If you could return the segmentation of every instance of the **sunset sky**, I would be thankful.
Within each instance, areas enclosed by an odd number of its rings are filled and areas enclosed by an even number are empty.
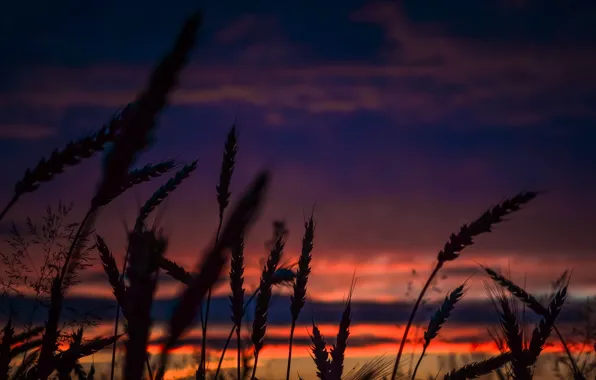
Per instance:
[[[596,3],[588,0],[385,1],[204,1],[64,1],[56,2],[10,2],[0,14],[0,157],[3,171],[0,203],[9,202],[14,184],[37,161],[68,142],[96,131],[143,87],[154,63],[168,50],[184,19],[199,5],[205,14],[199,42],[166,111],[161,116],[154,146],[137,161],[137,166],[173,158],[182,164],[199,159],[197,170],[160,208],[158,221],[171,241],[166,255],[191,271],[218,227],[215,191],[226,133],[237,119],[239,153],[231,190],[236,196],[262,167],[271,169],[273,181],[263,213],[246,241],[246,283],[251,292],[257,284],[273,219],[285,219],[291,232],[284,260],[294,262],[299,252],[304,219],[315,206],[316,230],[308,300],[297,329],[294,369],[308,380],[315,375],[308,353],[308,325],[313,317],[332,343],[354,271],[358,280],[354,294],[353,325],[348,348],[349,368],[381,354],[393,359],[414,295],[406,295],[410,280],[418,291],[449,235],[493,205],[526,189],[546,192],[533,201],[445,267],[431,304],[419,316],[423,326],[446,293],[468,279],[469,291],[429,350],[433,355],[473,350],[495,352],[485,329],[496,321],[493,307],[487,299],[479,263],[503,271],[535,293],[545,292],[564,269],[572,269],[571,296],[561,322],[576,322],[583,298],[596,293],[596,106]],[[0,233],[7,237],[12,221],[24,228],[27,215],[38,221],[47,205],[74,201],[73,223],[83,216],[99,180],[102,157],[94,157],[23,197],[0,224]],[[140,204],[173,173],[131,190],[101,212],[96,228],[121,262],[125,245],[124,223],[132,224]],[[96,309],[103,319],[87,336],[110,333],[114,299],[98,260],[81,276],[83,283],[69,290],[69,303],[79,309]],[[275,379],[285,372],[289,314],[288,289],[279,289],[270,313],[270,329],[259,375]],[[216,355],[230,329],[227,282],[215,290],[210,347]],[[155,310],[156,329],[151,350],[156,350],[180,285],[162,275]],[[199,348],[199,329],[189,333],[178,353],[181,378],[194,370],[194,362],[181,360]],[[430,356],[423,364],[423,374],[438,370],[437,360]],[[109,361],[108,352],[95,355],[95,364]],[[27,298],[18,305],[29,307]]]

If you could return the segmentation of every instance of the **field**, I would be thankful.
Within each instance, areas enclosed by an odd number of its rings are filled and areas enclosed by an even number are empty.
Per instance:
[[[317,321],[316,311],[312,323],[304,323],[304,307],[310,303],[308,285],[316,255],[317,224],[316,207],[305,217],[297,263],[290,263],[284,255],[289,231],[284,220],[272,221],[271,236],[266,243],[267,254],[256,287],[250,289],[245,282],[244,244],[267,199],[271,174],[267,171],[258,172],[242,193],[233,197],[230,190],[240,143],[235,125],[230,130],[224,145],[220,177],[216,190],[219,223],[211,242],[206,244],[194,268],[186,268],[168,257],[169,237],[158,221],[150,225],[148,218],[196,172],[197,161],[183,165],[171,160],[134,169],[135,158],[155,143],[152,138],[159,114],[165,107],[194,46],[198,29],[202,23],[200,12],[189,16],[172,48],[156,66],[144,90],[95,133],[55,151],[31,169],[15,185],[13,198],[7,202],[0,216],[4,220],[15,205],[33,193],[42,192],[48,182],[58,180],[63,171],[103,152],[103,175],[81,222],[70,220],[71,207],[63,204],[46,212],[38,228],[31,222],[27,239],[14,227],[8,251],[2,253],[3,329],[0,350],[0,379],[94,378],[157,379],[189,376],[175,369],[179,366],[196,368],[193,379],[232,378],[264,379],[270,368],[263,368],[270,336],[277,334],[276,357],[266,362],[288,378],[332,380],[347,379],[463,379],[484,378],[525,380],[534,378],[587,379],[595,377],[595,329],[590,320],[592,312],[588,298],[584,314],[561,320],[569,303],[571,272],[563,268],[549,295],[534,295],[501,272],[479,265],[486,281],[486,296],[494,308],[497,323],[492,334],[494,346],[465,355],[435,355],[434,346],[470,289],[467,281],[448,291],[440,290],[440,299],[426,320],[415,319],[443,273],[479,236],[490,233],[493,227],[525,211],[542,192],[523,191],[495,205],[454,232],[439,249],[431,271],[414,294],[406,323],[396,328],[395,342],[385,342],[390,353],[358,365],[351,358],[351,332],[363,328],[357,318],[359,304],[351,298],[358,286],[356,270],[349,284],[335,324]],[[76,319],[64,305],[70,289],[80,285],[81,273],[99,262],[118,306],[107,325],[115,329],[102,336],[87,335],[97,321],[92,311]],[[134,224],[127,229],[127,246],[124,257],[117,256],[115,248],[94,230],[95,223],[102,218],[101,211],[123,194],[140,185],[163,176],[170,178],[139,206]],[[155,298],[160,272],[172,280],[180,291],[158,340],[154,340]],[[286,309],[290,328],[281,332],[270,322],[273,299],[288,298]],[[229,285],[229,314],[214,316],[211,307],[222,300],[211,293],[223,283]],[[27,262],[27,248],[35,243],[46,252],[43,263]],[[181,345],[187,349],[194,344],[196,364],[181,363]],[[90,359],[96,354],[111,357],[107,364],[95,366]],[[297,357],[296,349],[309,345],[312,358]],[[29,305],[18,300],[24,289],[35,296]],[[197,322],[202,332],[188,340],[188,334]],[[583,322],[570,327],[569,320]],[[576,307],[570,313],[579,314]]]

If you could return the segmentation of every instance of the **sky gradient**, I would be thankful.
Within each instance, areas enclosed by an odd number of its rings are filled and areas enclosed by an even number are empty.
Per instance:
[[[236,196],[260,168],[271,168],[273,181],[263,213],[246,241],[246,285],[255,289],[273,219],[286,219],[290,233],[285,259],[293,262],[299,253],[304,218],[315,205],[316,228],[309,296],[298,330],[295,370],[308,380],[315,373],[308,359],[306,326],[314,316],[328,338],[333,338],[354,270],[358,279],[354,297],[354,325],[347,354],[353,361],[385,354],[392,359],[414,295],[406,295],[410,280],[418,291],[449,235],[493,205],[524,190],[546,191],[444,268],[434,301],[468,279],[470,290],[430,351],[434,353],[493,349],[484,329],[496,320],[486,296],[478,263],[502,270],[534,292],[543,293],[565,269],[572,269],[570,311],[580,307],[582,297],[595,294],[596,144],[596,4],[587,0],[555,1],[508,0],[462,1],[446,5],[441,1],[329,1],[324,4],[310,0],[294,4],[270,1],[244,2],[229,0],[203,2],[204,24],[199,43],[160,122],[154,146],[140,158],[137,166],[169,159],[185,163],[199,159],[197,171],[161,206],[159,221],[171,241],[166,255],[191,270],[218,227],[215,191],[226,134],[236,119],[239,133],[239,154],[231,190]],[[173,5],[141,0],[80,2],[66,0],[56,4],[11,3],[0,16],[0,51],[9,52],[0,59],[0,153],[4,176],[0,199],[10,200],[12,187],[26,169],[69,141],[95,131],[142,88],[153,65],[166,50],[196,2],[181,0]],[[100,156],[72,169],[23,199],[0,224],[0,234],[7,235],[12,221],[23,227],[27,216],[38,220],[45,205],[74,201],[73,222],[82,217],[100,177]],[[124,220],[131,224],[138,207],[167,177],[131,190],[101,212],[96,228],[121,262],[125,245]],[[280,288],[271,311],[273,334],[264,355],[270,359],[272,377],[283,367],[289,316],[287,290]],[[80,308],[113,305],[112,296],[98,261],[82,275],[83,283],[70,290],[71,302]],[[213,351],[217,352],[228,328],[227,284],[215,290]],[[166,321],[179,285],[164,277],[159,286],[156,321]],[[108,333],[113,310],[102,309],[105,319],[90,335]],[[187,354],[200,333],[194,330],[187,339]],[[432,304],[420,319],[425,322],[436,304]],[[434,369],[435,360],[427,359],[428,372]],[[569,311],[565,322],[577,322]]]

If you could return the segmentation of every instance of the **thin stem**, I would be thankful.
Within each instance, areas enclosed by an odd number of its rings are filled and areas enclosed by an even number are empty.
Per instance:
[[[114,379],[115,362],[116,346],[116,341],[114,341],[112,349],[112,360],[111,365],[110,380]],[[114,336],[117,336],[118,332],[120,312],[121,307],[120,302],[117,302],[117,306],[115,319],[114,332]],[[120,285],[123,282],[129,256],[130,251],[128,248],[126,252],[122,270],[119,281]]]
[[[112,352],[112,357],[110,373],[110,380],[114,380],[115,361],[116,349],[116,342],[113,343]],[[120,304],[118,303],[116,311],[115,325],[114,330],[114,336],[117,336],[118,332],[118,328],[120,311]]]
[[[410,355],[410,359],[409,363],[410,363],[408,371],[408,377],[411,377],[413,372],[413,364],[414,362],[415,348],[413,344],[412,347]],[[418,342],[418,336],[420,328],[420,324],[419,322],[416,326],[415,334],[414,338],[414,342]]]
[[[19,199],[19,195],[17,194],[16,193],[10,201],[9,201],[0,214],[0,220],[4,219],[3,218],[6,214],[18,200]]]
[[[234,324],[234,325],[230,331],[227,339],[224,346],[222,355],[220,357],[218,364],[217,370],[216,370],[214,378],[217,379],[221,368],[222,363],[224,358],[225,352],[227,349],[231,340],[233,334],[236,329],[236,324]]]
[[[206,306],[205,315],[202,334],[202,343],[201,362],[201,366],[202,370],[206,373],[206,340],[208,320],[210,307],[211,295],[211,288],[209,288]]]
[[[257,366],[258,362],[259,354],[257,353],[255,353],[255,361],[253,366],[251,380],[255,380]]]
[[[393,370],[391,379],[394,380],[396,379],[397,372],[402,353],[404,348],[407,337],[417,310],[424,296],[432,281],[435,277],[443,265],[441,261],[438,261],[433,271],[427,280],[423,288],[420,293],[418,298],[412,310],[401,341],[400,346],[395,362]]]
[[[294,332],[296,324],[296,322],[293,318],[291,325],[290,335],[289,342],[289,349],[287,367],[286,376],[286,380],[289,380],[290,374],[291,365],[292,351],[293,344]]]
[[[411,380],[415,380],[416,374],[423,358],[426,352],[426,350],[428,346],[426,345],[424,345],[420,358],[419,358],[415,367],[412,375]]]
[[[147,353],[146,356],[145,360],[148,373],[149,377],[150,380],[153,380],[153,376],[149,360],[149,356]]]
[[[110,380],[114,379],[115,364],[116,346],[116,341],[113,342],[112,349],[112,356],[110,372]],[[114,336],[118,335],[119,322],[120,312],[121,307],[120,302],[117,302],[116,314],[115,318],[114,331]],[[123,283],[125,273],[127,266],[129,255],[130,250],[128,248],[125,257],[121,274],[120,273],[119,283]],[[153,377],[148,354],[146,354],[145,360],[147,369],[150,379],[153,379]]]
[[[215,379],[217,379],[217,375],[219,374],[224,357],[234,331],[237,327],[237,323],[234,323],[231,329],[223,349],[218,365],[215,375]],[[259,288],[257,288],[245,304],[243,308],[243,312],[242,317],[246,314],[246,311],[248,306],[256,296],[258,292]],[[237,330],[238,340],[238,363],[240,363],[240,332],[241,331]],[[238,369],[238,375],[240,375],[240,370]]]
[[[553,328],[558,336],[570,360],[571,364],[573,367],[574,374],[580,372],[574,359],[562,335],[556,325],[553,324]]]
[[[78,243],[81,235],[83,231],[87,226],[91,219],[91,217],[95,212],[97,208],[91,207],[88,211],[79,225],[69,249],[64,262],[60,275],[60,286],[62,286],[65,277],[68,271],[69,265],[69,261],[70,261],[75,250],[79,247]]]
[[[209,314],[210,304],[212,293],[212,287],[210,287],[208,291],[207,298],[206,308],[204,320],[202,318],[202,346],[200,367],[206,372],[206,356],[205,352],[206,348],[207,330],[208,320]],[[215,240],[217,244],[217,240],[218,241],[222,226],[223,220],[223,213],[220,212],[219,218],[219,222],[216,234],[216,238]]]
[[[241,380],[241,332],[239,328],[236,328],[237,336],[237,380]]]

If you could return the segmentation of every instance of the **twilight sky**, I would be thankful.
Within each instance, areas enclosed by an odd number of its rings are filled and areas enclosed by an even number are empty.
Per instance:
[[[593,273],[596,244],[596,107],[596,4],[588,0],[501,0],[445,2],[437,0],[295,2],[226,0],[201,2],[205,20],[200,42],[167,111],[162,115],[155,145],[139,159],[138,165],[172,158],[184,163],[199,158],[198,169],[162,207],[161,222],[171,240],[167,255],[190,269],[217,227],[215,189],[225,137],[236,116],[240,135],[238,162],[232,188],[236,195],[260,168],[271,168],[274,181],[263,213],[247,242],[247,285],[256,286],[272,219],[286,218],[291,234],[285,258],[294,259],[299,251],[303,218],[315,203],[317,225],[309,294],[314,303],[305,307],[301,321],[306,325],[313,316],[327,327],[323,332],[332,339],[354,269],[358,278],[350,356],[353,360],[385,354],[392,359],[411,297],[405,295],[410,279],[417,290],[449,234],[494,204],[523,190],[546,190],[545,194],[484,237],[444,270],[436,300],[471,276],[470,291],[431,352],[468,351],[471,337],[481,337],[479,344],[489,343],[482,331],[495,319],[486,298],[478,262],[503,270],[535,292],[543,291],[565,269],[573,269],[571,293],[579,297],[594,294],[596,283]],[[56,3],[11,2],[0,15],[0,150],[4,176],[0,198],[8,202],[13,184],[38,160],[70,141],[98,129],[119,107],[133,99],[153,65],[169,47],[184,18],[198,5],[192,1],[80,1],[67,0]],[[26,216],[39,219],[43,206],[74,201],[73,222],[83,215],[98,180],[101,158],[96,156],[23,198],[0,225],[0,233],[7,234],[11,219],[22,226]],[[132,221],[138,207],[166,177],[133,190],[103,211],[96,227],[120,259],[124,245],[123,220]],[[273,305],[271,345],[264,353],[271,365],[263,365],[263,375],[283,369],[288,322],[287,296],[281,295]],[[69,292],[77,305],[111,305],[111,293],[99,264],[83,273],[84,282]],[[223,337],[229,328],[226,284],[216,291],[214,336]],[[164,278],[158,293],[157,321],[165,320],[179,285]],[[306,379],[314,373],[306,349],[306,329],[300,326],[296,367]],[[181,352],[190,353],[199,331],[192,333]],[[95,332],[108,333],[111,310]],[[222,346],[214,337],[213,353]]]

